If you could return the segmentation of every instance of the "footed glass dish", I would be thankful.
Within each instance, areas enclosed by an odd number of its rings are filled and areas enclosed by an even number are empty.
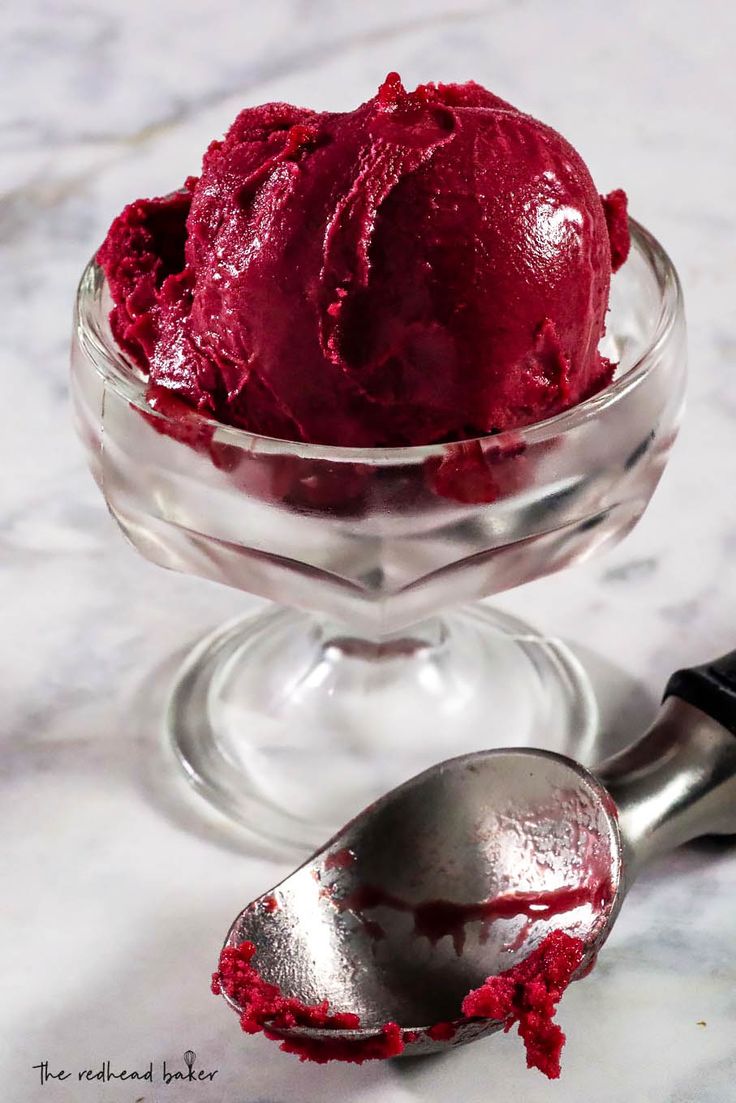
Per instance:
[[[608,388],[565,413],[518,431],[431,447],[344,449],[264,438],[209,420],[181,406],[169,415],[146,404],[146,379],[118,349],[108,328],[110,301],[103,273],[92,261],[83,274],[77,298],[72,358],[72,392],[77,426],[91,469],[112,514],[132,543],[148,560],[268,598],[276,607],[220,626],[188,655],[172,689],[166,722],[174,748],[191,782],[209,801],[263,837],[306,848],[317,844],[379,794],[441,758],[495,746],[543,745],[588,761],[598,715],[588,677],[567,647],[488,605],[471,604],[577,562],[619,541],[642,515],[664,467],[681,414],[685,377],[685,327],[680,283],[668,256],[647,231],[632,221],[632,254],[614,279],[603,352],[620,365]]]

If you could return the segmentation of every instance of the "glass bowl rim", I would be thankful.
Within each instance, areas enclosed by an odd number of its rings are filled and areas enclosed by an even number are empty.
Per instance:
[[[548,418],[522,427],[460,440],[422,445],[375,447],[349,447],[309,443],[265,436],[226,424],[192,409],[192,417],[201,427],[212,430],[214,439],[221,443],[228,443],[250,452],[291,453],[307,459],[386,465],[416,463],[430,457],[441,457],[453,448],[487,444],[500,449],[532,446],[571,430],[602,414],[640,384],[658,362],[659,354],[683,311],[682,289],[677,272],[668,254],[655,237],[633,218],[629,218],[632,243],[655,273],[660,290],[660,309],[647,346],[632,365],[600,392],[569,408]],[[76,294],[74,326],[81,349],[103,381],[150,419],[179,423],[148,404],[146,398],[146,379],[117,346],[99,309],[99,294],[107,281],[94,255],[84,269]]]

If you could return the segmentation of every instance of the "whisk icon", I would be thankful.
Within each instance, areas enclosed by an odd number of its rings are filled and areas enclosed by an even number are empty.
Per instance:
[[[191,1080],[193,1067],[196,1057],[196,1053],[191,1050],[187,1050],[184,1054],[184,1059],[187,1066],[189,1077]]]

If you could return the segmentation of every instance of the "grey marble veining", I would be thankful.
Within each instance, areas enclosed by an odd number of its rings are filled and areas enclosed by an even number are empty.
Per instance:
[[[641,525],[616,551],[555,579],[540,581],[504,598],[502,605],[600,655],[654,700],[671,669],[736,645],[736,376],[735,297],[736,23],[730,4],[502,0],[473,4],[433,0],[357,5],[340,0],[272,0],[267,4],[32,0],[5,6],[0,61],[0,368],[4,407],[0,496],[0,639],[3,994],[0,1000],[0,1078],[7,1103],[161,1100],[316,1103],[344,1097],[389,1103],[420,1100],[707,1103],[736,1101],[736,849],[727,843],[701,842],[664,861],[635,887],[596,972],[568,993],[560,1016],[569,1038],[562,1081],[552,1085],[525,1071],[517,1037],[499,1038],[438,1061],[390,1066],[306,1068],[261,1039],[241,1040],[234,1017],[206,991],[221,934],[239,907],[286,871],[271,854],[250,851],[213,816],[194,806],[177,780],[162,774],[154,716],[176,652],[206,628],[248,606],[247,598],[196,580],[164,573],[135,557],[107,517],[71,431],[66,386],[71,305],[77,278],[114,214],[133,196],[166,191],[196,169],[204,147],[245,104],[274,98],[345,108],[370,95],[387,70],[397,67],[408,81],[473,77],[557,127],[580,148],[602,190],[625,185],[633,211],[669,248],[684,280],[690,330],[691,381],[686,421],[666,475]],[[180,1060],[187,1047],[218,1074],[212,1085],[193,1088],[38,1084],[32,1064],[79,1068],[109,1058],[118,1066]]]

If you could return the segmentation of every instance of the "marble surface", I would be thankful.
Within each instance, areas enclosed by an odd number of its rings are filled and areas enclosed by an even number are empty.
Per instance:
[[[736,592],[736,339],[733,326],[736,166],[734,127],[736,26],[731,4],[503,0],[482,4],[427,0],[359,5],[339,0],[272,0],[267,4],[30,0],[4,6],[1,70],[0,363],[4,400],[0,494],[0,683],[2,690],[1,912],[0,1079],[5,1103],[174,1102],[313,1103],[339,1098],[396,1103],[423,1100],[716,1103],[736,1099],[736,850],[730,843],[697,843],[662,862],[635,887],[597,970],[567,996],[561,1016],[570,1038],[562,1081],[553,1085],[524,1070],[518,1039],[509,1035],[435,1061],[354,1067],[303,1067],[262,1039],[242,1040],[231,1013],[207,994],[207,979],[221,934],[238,908],[282,875],[286,864],[249,848],[162,772],[157,748],[158,692],[171,655],[203,630],[248,605],[246,598],[197,580],[166,574],[136,557],[107,517],[70,428],[66,378],[72,300],[77,277],[115,212],[132,196],[164,192],[196,168],[202,149],[245,104],[275,98],[341,109],[369,95],[390,67],[408,80],[475,78],[561,129],[584,154],[602,191],[625,185],[635,214],[667,245],[682,275],[689,315],[691,375],[687,418],[668,470],[641,526],[609,556],[505,597],[504,606],[600,654],[654,700],[671,668],[733,647]],[[115,1068],[180,1067],[185,1049],[197,1051],[197,1067],[219,1071],[213,1080],[191,1085],[40,1082],[36,1064],[76,1071],[109,1059]],[[643,704],[632,721],[644,723],[652,706]]]

